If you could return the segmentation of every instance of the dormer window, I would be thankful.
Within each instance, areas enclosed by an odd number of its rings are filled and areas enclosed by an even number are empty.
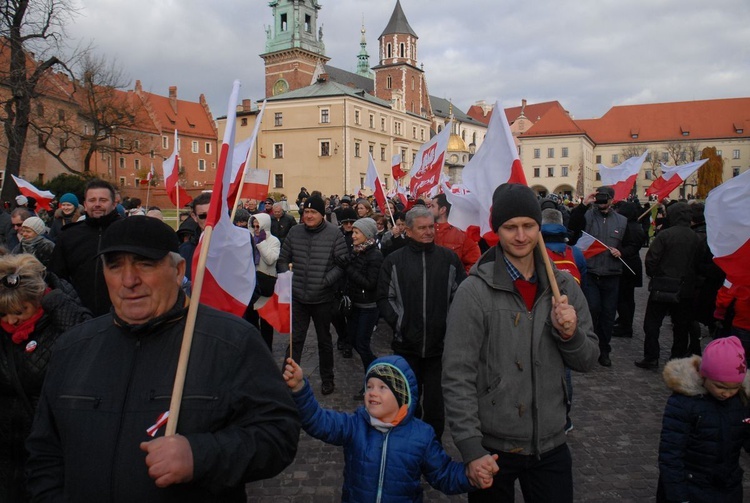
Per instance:
[[[686,136],[685,137],[689,136],[690,132],[690,127],[687,125],[681,125],[680,128],[682,136]]]

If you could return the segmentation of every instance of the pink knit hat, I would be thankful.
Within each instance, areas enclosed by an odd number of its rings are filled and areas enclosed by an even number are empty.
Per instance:
[[[717,339],[708,344],[704,350],[700,368],[700,374],[704,377],[717,381],[734,383],[743,382],[747,369],[745,357],[745,352],[739,339],[733,335],[729,337]]]

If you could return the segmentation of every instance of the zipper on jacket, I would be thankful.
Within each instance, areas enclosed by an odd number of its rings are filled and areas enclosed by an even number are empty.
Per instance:
[[[385,473],[386,463],[386,459],[388,443],[388,439],[389,435],[392,430],[389,429],[384,435],[385,436],[382,449],[380,467],[378,485],[376,503],[380,503],[382,500],[382,492]]]
[[[135,352],[134,350],[128,377],[128,385],[120,409],[117,431],[121,431],[124,416],[124,412],[129,399],[132,383],[132,378],[136,365],[141,344],[141,339],[137,337],[135,344]],[[110,467],[110,501],[117,501],[115,487],[115,467],[114,465]],[[119,434],[116,442],[114,455],[112,459],[117,460],[120,448],[121,438]]]
[[[423,249],[422,254],[423,282],[423,288],[422,292],[423,296],[422,302],[423,332],[422,358],[426,358],[427,334],[427,312],[426,314],[427,306],[427,276],[426,257],[426,253]]]

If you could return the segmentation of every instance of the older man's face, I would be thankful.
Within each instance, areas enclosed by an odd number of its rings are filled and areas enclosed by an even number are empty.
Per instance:
[[[273,208],[273,214],[275,218],[280,219],[283,215],[284,211],[282,207],[274,205]]]
[[[185,270],[185,260],[174,266],[169,254],[160,260],[153,260],[130,253],[112,253],[105,257],[104,266],[104,276],[115,312],[121,319],[130,324],[142,324],[165,313],[174,306]]]

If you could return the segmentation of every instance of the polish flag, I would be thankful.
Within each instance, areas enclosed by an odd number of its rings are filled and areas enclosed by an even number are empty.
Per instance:
[[[151,182],[155,175],[155,172],[153,164],[152,164],[150,169],[148,173],[146,178],[147,182]]]
[[[21,194],[27,197],[33,197],[37,202],[37,207],[51,212],[50,202],[55,198],[54,194],[49,191],[44,191],[37,188],[32,184],[14,175],[10,175],[16,184]]]
[[[526,178],[518,155],[518,151],[504,113],[498,102],[496,102],[484,141],[477,152],[464,168],[462,173],[463,185],[468,194],[445,193],[451,204],[457,204],[460,209],[456,212],[453,207],[448,220],[451,224],[465,231],[477,241],[481,235],[491,246],[497,243],[497,235],[491,230],[490,219],[493,193],[498,186],[504,183],[516,183],[527,185]],[[465,227],[467,221],[472,222],[471,228]],[[460,214],[467,210],[469,214]]]
[[[750,221],[746,214],[748,201],[750,201],[750,170],[727,181],[710,191],[707,197],[705,205],[705,213],[708,244],[714,256],[714,262],[726,273],[728,281],[743,290],[745,294],[750,293],[750,227]]]
[[[608,250],[610,249],[602,242],[586,232],[582,232],[582,236],[578,240],[575,246],[581,249],[585,258],[588,259]]]
[[[374,161],[370,153],[368,168],[365,181],[365,186],[373,190],[374,196],[379,208],[383,211],[386,206],[386,201],[385,196]]]
[[[292,285],[293,271],[287,271],[278,275],[275,285],[273,297],[261,297],[254,305],[255,308],[259,315],[275,329],[278,333],[290,333],[291,319],[291,305]]]
[[[598,164],[602,185],[612,186],[615,191],[615,196],[613,202],[624,200],[629,196],[636,181],[639,172],[649,150],[647,150],[639,156],[634,156],[626,160],[616,167],[610,168],[602,164]]]
[[[646,191],[647,196],[656,195],[660,201],[669,195],[672,191],[676,189],[705,163],[709,159],[704,159],[692,163],[670,167],[662,165],[662,175],[658,177]]]
[[[410,181],[410,192],[416,198],[423,194],[427,193],[439,184],[441,174],[444,163],[444,159],[450,134],[450,126],[448,123],[443,130],[430,140],[424,143],[417,152],[412,170],[416,169]]]
[[[174,137],[174,147],[172,155],[163,161],[163,168],[165,188],[171,202],[177,206],[179,201],[179,206],[181,207],[193,200],[179,184],[179,165],[178,138],[177,131],[175,128]]]
[[[231,223],[227,201],[227,196],[231,180],[231,171],[235,131],[236,106],[238,99],[240,85],[239,81],[235,81],[229,103],[225,131],[206,223],[206,230],[202,235],[193,257],[199,258],[208,228],[212,228],[205,268],[205,274],[200,297],[200,302],[215,308],[241,317],[249,304],[255,287],[255,272],[250,233],[247,229],[235,226]],[[193,278],[197,277],[197,259],[192,265]]]
[[[392,173],[394,180],[399,180],[405,176],[405,174],[402,170],[401,166],[402,162],[402,158],[400,154],[392,156]]]
[[[265,181],[266,188],[265,195],[258,197],[245,195],[243,183],[248,183],[248,177],[244,175],[251,170],[246,167],[255,144],[266,106],[265,100],[256,119],[253,131],[250,137],[237,144],[234,148],[232,160],[231,178],[232,182],[229,189],[228,202],[229,207],[233,208],[237,200],[237,195],[240,191],[240,197],[248,199],[265,199],[267,195],[268,180]],[[248,189],[248,193],[256,193],[259,187]],[[251,179],[256,180],[258,176],[257,174]]]
[[[243,199],[254,199],[260,201],[265,200],[268,196],[269,189],[270,171],[261,169],[249,169],[246,173],[240,196]]]

